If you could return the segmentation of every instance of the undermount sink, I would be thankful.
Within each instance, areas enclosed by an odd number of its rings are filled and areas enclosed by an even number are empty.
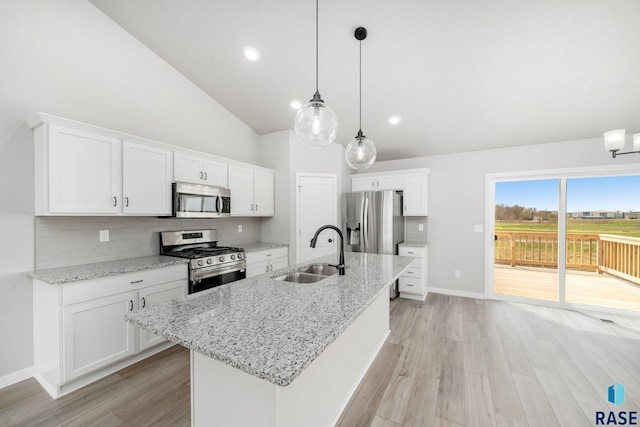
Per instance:
[[[324,264],[311,264],[313,265],[306,266],[296,271],[274,278],[276,280],[299,283],[315,283],[337,273],[339,271],[334,267]]]

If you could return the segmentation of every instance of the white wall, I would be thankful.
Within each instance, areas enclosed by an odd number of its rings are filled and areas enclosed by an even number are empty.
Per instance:
[[[368,172],[425,167],[431,168],[428,192],[429,214],[427,222],[429,246],[429,286],[461,294],[484,294],[485,253],[485,233],[474,233],[474,224],[485,224],[485,176],[490,173],[530,171],[548,169],[557,169],[631,163],[640,161],[639,155],[623,156],[613,160],[603,147],[602,137],[584,140],[527,146],[515,148],[490,150],[381,162],[376,163]],[[454,279],[455,269],[461,270],[461,278]]]
[[[289,244],[289,251],[290,263],[296,263],[296,246],[297,242],[296,221],[296,174],[301,172],[306,173],[318,173],[335,174],[337,179],[337,217],[340,221],[341,197],[342,192],[350,191],[350,173],[344,157],[344,148],[338,142],[321,149],[311,149],[300,143],[293,131],[289,130],[262,136],[260,141],[261,157],[262,165],[277,170],[276,181],[276,212],[274,218],[264,220],[262,224],[262,240]]]
[[[22,273],[34,268],[33,172],[33,134],[23,120],[33,112],[40,111],[247,162],[257,163],[256,146],[258,135],[88,2],[83,0],[13,0],[0,2],[0,184],[0,261],[0,342],[4,343],[0,356],[0,385],[7,376],[32,366],[32,299],[30,283]]]

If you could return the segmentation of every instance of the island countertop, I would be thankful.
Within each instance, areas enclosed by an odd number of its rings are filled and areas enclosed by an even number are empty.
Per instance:
[[[313,284],[302,284],[280,281],[274,278],[312,263],[322,262],[335,263],[336,254],[211,289],[169,303],[129,312],[124,319],[143,328],[204,355],[279,386],[287,386],[333,342],[412,262],[413,258],[388,255],[347,253],[345,259],[347,268],[344,276],[334,275]]]

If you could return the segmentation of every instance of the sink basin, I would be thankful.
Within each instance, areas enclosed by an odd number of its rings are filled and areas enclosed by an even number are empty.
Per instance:
[[[312,274],[301,272],[292,272],[275,278],[275,280],[279,280],[284,281],[299,283],[314,283],[320,281],[328,276]]]
[[[298,271],[305,273],[318,274],[316,275],[328,276],[336,274],[339,271],[335,267],[325,264],[312,264]]]

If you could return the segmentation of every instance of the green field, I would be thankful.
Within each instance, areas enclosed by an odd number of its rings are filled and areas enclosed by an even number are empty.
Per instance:
[[[609,234],[633,237],[640,237],[640,220],[627,220],[623,219],[613,220],[581,220],[569,219],[567,222],[567,232],[581,234]],[[557,231],[557,224],[549,223],[525,222],[502,222],[496,221],[495,228],[495,232],[553,232]]]

